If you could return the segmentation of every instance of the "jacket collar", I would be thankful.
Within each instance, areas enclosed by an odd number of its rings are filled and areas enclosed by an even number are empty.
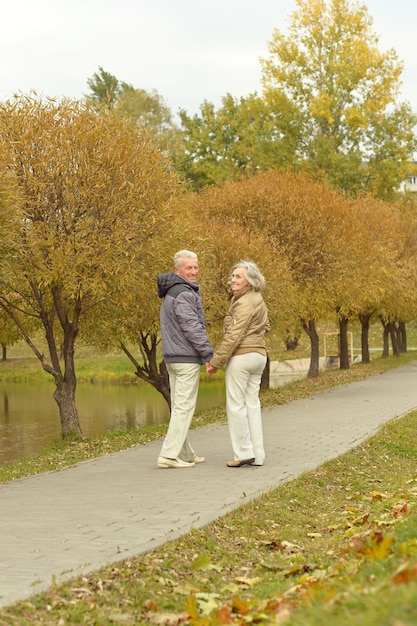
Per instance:
[[[251,285],[247,285],[247,286],[240,290],[233,293],[232,301],[233,299],[233,301],[237,300],[244,295],[251,291],[253,291],[253,287]]]

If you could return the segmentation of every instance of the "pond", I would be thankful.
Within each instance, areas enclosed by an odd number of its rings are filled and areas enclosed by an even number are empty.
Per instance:
[[[35,385],[24,383],[0,383],[0,467],[36,453],[41,448],[60,438],[61,432],[58,408],[53,398],[54,384]],[[169,419],[169,409],[163,397],[149,384],[131,385],[105,385],[79,384],[77,388],[76,399],[81,427],[85,436],[91,437],[118,429],[138,428],[148,425],[165,424]],[[201,382],[196,411],[206,410],[224,403],[224,381]]]
[[[0,467],[36,453],[43,447],[61,438],[61,429],[58,408],[53,398],[54,387],[53,383],[38,384],[22,383],[0,383]],[[77,384],[76,400],[81,427],[85,436],[92,437],[119,429],[130,429],[167,423],[169,419],[169,409],[163,397],[151,385],[143,383],[135,385],[107,385]],[[282,362],[271,362],[270,383],[271,387],[277,387],[306,376],[309,360],[304,359]],[[214,379],[200,384],[197,406],[197,412],[209,409],[225,403],[225,394],[224,379],[218,381]]]

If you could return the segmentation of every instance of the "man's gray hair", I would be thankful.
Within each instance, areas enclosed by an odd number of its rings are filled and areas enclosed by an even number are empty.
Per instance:
[[[252,261],[248,260],[244,260],[234,265],[233,270],[240,268],[246,269],[246,278],[249,283],[255,291],[261,291],[265,286],[266,282],[264,277],[260,271],[256,263]]]
[[[185,258],[190,258],[197,259],[197,254],[191,251],[187,250],[184,249],[177,252],[174,256],[174,267],[177,268],[181,263],[180,264],[180,259]]]

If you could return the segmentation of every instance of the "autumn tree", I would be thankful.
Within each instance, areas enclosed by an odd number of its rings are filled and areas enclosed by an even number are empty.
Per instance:
[[[88,103],[98,110],[105,108],[108,110],[112,109],[116,105],[119,94],[122,88],[121,82],[113,75],[106,71],[100,66],[98,72],[94,73],[92,77],[87,79],[87,83],[90,89],[90,93],[86,96]]]
[[[365,191],[382,198],[393,198],[406,176],[417,144],[413,131],[417,120],[408,103],[398,101],[403,65],[394,49],[380,51],[378,38],[373,31],[371,18],[365,5],[342,0],[296,0],[297,10],[290,16],[288,34],[283,34],[276,28],[269,44],[269,55],[261,60],[262,92],[238,99],[227,93],[218,108],[205,100],[198,115],[190,116],[184,111],[180,112],[184,141],[181,167],[196,189],[274,168],[288,166],[301,171],[308,169],[315,178],[326,177],[329,184],[353,195]]]
[[[229,216],[223,216],[219,205],[225,197],[221,189],[213,188],[211,194],[196,194],[191,201],[199,214],[198,223],[204,234],[204,239],[197,242],[197,248],[201,249],[201,268],[199,274],[204,290],[204,304],[211,337],[215,342],[220,340],[224,317],[232,294],[229,282],[232,267],[238,262],[244,260],[252,260],[257,263],[266,279],[266,287],[264,296],[272,326],[276,327],[287,322],[291,316],[290,302],[292,285],[288,267],[284,256],[272,246],[262,232],[248,229],[245,225],[230,221]],[[219,213],[215,216],[217,209]]]
[[[340,335],[343,340],[341,354],[341,367],[348,368],[347,341],[346,331],[348,322],[355,318],[359,319],[361,326],[361,346],[362,362],[366,363],[370,361],[369,346],[369,331],[371,318],[376,318],[382,307],[388,306],[391,311],[408,308],[408,315],[414,315],[411,305],[404,306],[409,294],[414,288],[414,281],[410,281],[410,272],[407,280],[400,280],[398,261],[400,254],[404,259],[404,243],[402,239],[403,228],[413,228],[411,216],[401,215],[398,206],[375,198],[369,194],[361,194],[350,202],[349,222],[352,228],[346,259],[349,269],[349,273],[344,284],[335,295],[340,328]],[[412,257],[414,248],[410,237],[406,246],[410,251],[409,261]]]
[[[105,110],[113,110],[118,116],[125,116],[140,129],[145,129],[151,134],[153,139],[161,150],[167,153],[172,160],[176,160],[181,150],[182,134],[174,120],[172,112],[165,100],[157,90],[147,91],[120,80],[99,66],[99,71],[94,73],[92,77],[87,79],[87,83],[90,89],[90,93],[86,94],[86,100],[99,112]]]
[[[378,304],[377,313],[383,327],[383,356],[389,356],[389,340],[391,340],[393,355],[399,355],[407,350],[406,331],[406,324],[410,321],[415,319],[417,314],[417,228],[414,213],[401,204],[390,206],[391,212],[389,236],[390,244],[385,247],[390,250],[389,261],[389,278],[384,292]]]
[[[340,369],[349,369],[353,354],[349,356],[348,327],[350,322],[359,318],[362,326],[361,338],[362,362],[369,362],[369,350],[368,341],[369,323],[385,290],[389,268],[388,260],[390,245],[384,251],[385,235],[389,227],[386,223],[388,214],[384,210],[389,205],[368,194],[361,194],[345,203],[346,208],[341,226],[340,240],[344,246],[338,246],[339,252],[343,257],[343,279],[333,283],[333,307],[339,327],[339,361]]]
[[[372,20],[365,5],[344,0],[296,0],[297,10],[292,14],[287,35],[275,29],[269,48],[269,56],[261,61],[264,87],[263,96],[272,106],[284,98],[297,105],[297,155],[314,172],[324,172],[332,185],[353,193],[364,190],[381,197],[390,197],[404,179],[416,144],[413,128],[417,121],[409,105],[398,101],[403,65],[393,48],[383,53],[378,48],[378,38],[372,30]]]
[[[103,323],[103,311],[112,307],[116,312],[137,278],[150,276],[150,269],[160,257],[156,240],[169,236],[170,201],[178,188],[177,178],[145,131],[141,133],[130,123],[111,114],[99,115],[81,102],[44,100],[29,96],[23,96],[0,105],[0,187],[7,190],[7,198],[1,205],[0,305],[14,321],[23,337],[55,384],[54,396],[59,409],[63,436],[82,435],[75,399],[76,384],[75,353],[77,337],[88,334],[94,324]],[[39,342],[34,326],[44,332],[45,342]],[[140,293],[142,306],[146,307],[149,295]]]
[[[296,145],[289,136],[288,129],[297,122],[297,110],[285,97],[281,99],[279,109],[272,110],[265,100],[254,94],[238,99],[228,93],[222,100],[222,105],[217,110],[212,103],[205,101],[201,106],[199,115],[189,116],[185,110],[180,111],[183,136],[182,151],[177,159],[180,169],[188,180],[192,182],[193,187],[197,189],[254,174],[260,169],[266,170],[272,167],[286,166],[295,162]]]
[[[121,350],[129,360],[138,379],[153,386],[163,397],[170,408],[170,389],[168,373],[160,349],[161,340],[159,318],[161,301],[157,294],[157,277],[159,273],[173,271],[174,265],[173,257],[176,251],[185,248],[195,249],[195,238],[193,234],[197,221],[187,211],[187,201],[180,184],[173,194],[168,206],[162,206],[155,216],[149,215],[154,221],[152,235],[147,241],[143,240],[142,244],[133,254],[129,271],[125,273],[122,281],[111,283],[108,298],[102,302],[94,318],[89,318],[87,334],[90,342],[102,350]],[[161,195],[161,203],[165,199]]]
[[[14,207],[19,197],[17,181],[12,173],[1,167],[0,169],[0,260],[13,253],[15,238],[15,229],[10,227],[14,220]],[[16,342],[20,337],[18,329],[4,309],[0,305],[0,343],[2,347],[2,359],[6,361],[7,355],[7,346]],[[0,282],[0,296],[5,294],[5,285]]]
[[[182,141],[182,133],[174,120],[172,112],[165,100],[157,90],[148,91],[144,89],[135,88],[129,84],[123,83],[115,106],[115,112],[121,115],[126,115],[137,127],[146,129],[151,135],[153,139],[161,150],[167,153],[174,162],[178,159],[178,155],[181,149]]]
[[[287,322],[281,327],[286,330],[289,321],[296,319],[309,337],[311,348],[310,377],[319,375],[319,341],[316,323],[331,310],[334,302],[333,296],[335,283],[343,281],[345,271],[340,234],[345,208],[343,197],[323,183],[314,182],[310,177],[295,173],[272,170],[238,182],[228,182],[220,188],[209,188],[200,194],[209,208],[213,218],[220,219],[231,228],[236,224],[243,228],[252,236],[261,234],[285,270],[284,276],[278,274],[272,278],[272,289],[276,294],[275,306],[281,308],[280,319]]]
[[[416,312],[417,285],[416,280],[417,230],[413,213],[404,203],[387,203],[368,194],[362,194],[350,202],[350,217],[351,233],[346,257],[349,273],[335,295],[340,328],[341,348],[340,361],[343,368],[348,368],[347,341],[347,324],[351,319],[358,318],[361,325],[361,342],[362,362],[369,362],[369,330],[371,318],[379,318],[383,326],[384,354],[388,354],[388,339],[391,338],[394,354],[399,354],[406,345],[406,323],[415,318]]]

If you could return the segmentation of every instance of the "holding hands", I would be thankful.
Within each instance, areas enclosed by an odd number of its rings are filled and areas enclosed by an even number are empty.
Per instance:
[[[206,369],[207,374],[212,375],[216,373],[217,372],[217,368],[213,367],[210,362],[207,362],[205,363]]]

